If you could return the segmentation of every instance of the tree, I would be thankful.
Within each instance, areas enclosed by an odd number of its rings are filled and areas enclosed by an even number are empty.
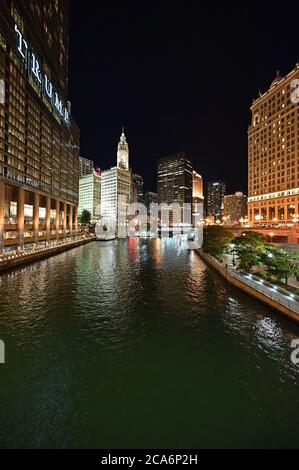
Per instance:
[[[234,238],[234,250],[238,257],[240,261],[239,266],[246,271],[251,271],[252,267],[258,265],[262,260],[265,253],[269,252],[272,246],[265,242],[265,238],[262,234],[255,232],[246,232],[241,236]]]
[[[84,209],[81,214],[80,219],[80,223],[83,225],[89,225],[91,222],[91,214],[88,210]]]
[[[267,274],[272,277],[274,277],[280,281],[284,280],[286,285],[288,285],[288,281],[291,276],[299,276],[299,258],[298,254],[293,252],[273,249],[271,253],[268,253],[268,256],[265,256],[264,263],[266,266]]]
[[[207,253],[217,258],[227,250],[231,241],[233,237],[232,233],[226,230],[222,227],[216,226],[210,226],[204,229],[204,235],[203,250]]]

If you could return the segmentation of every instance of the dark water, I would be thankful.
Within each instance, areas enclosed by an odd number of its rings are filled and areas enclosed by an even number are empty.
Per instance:
[[[299,328],[253,300],[228,286],[216,273],[205,266],[195,253],[187,251],[174,240],[131,241],[96,242],[0,277],[0,338],[6,342],[6,366],[0,366],[0,447],[70,448],[161,447],[298,447],[299,403],[299,368],[290,363],[291,341],[299,336]]]

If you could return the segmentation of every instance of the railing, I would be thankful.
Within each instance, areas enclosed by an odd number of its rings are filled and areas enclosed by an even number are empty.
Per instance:
[[[241,271],[235,268],[227,268],[217,260],[210,255],[204,254],[204,257],[207,257],[211,263],[211,264],[227,278],[231,277],[246,285],[252,289],[260,293],[269,299],[274,301],[290,310],[291,311],[299,315],[299,296],[291,293],[282,288],[251,274]]]

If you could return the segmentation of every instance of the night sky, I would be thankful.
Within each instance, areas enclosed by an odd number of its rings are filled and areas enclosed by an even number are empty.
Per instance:
[[[81,155],[94,160],[102,170],[116,165],[116,152],[122,125],[124,125],[130,149],[130,167],[145,178],[145,189],[156,191],[156,164],[159,157],[185,151],[193,158],[196,168],[204,177],[204,181],[221,179],[227,182],[229,192],[240,190],[247,192],[247,128],[250,121],[250,104],[258,95],[259,90],[266,91],[278,69],[284,74],[288,73],[299,59],[298,21],[299,7],[290,1],[282,8],[271,4],[271,8],[249,6],[229,7],[225,1],[220,8],[213,1],[204,7],[177,7],[174,3],[165,8],[152,6],[149,2],[139,2],[139,7],[126,1],[120,7],[104,6],[102,2],[70,0],[71,15],[70,32],[70,94],[73,115],[81,131]]]

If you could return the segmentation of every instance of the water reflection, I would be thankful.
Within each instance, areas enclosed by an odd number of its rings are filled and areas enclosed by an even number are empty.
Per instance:
[[[184,241],[173,239],[144,240],[135,238],[127,241],[96,242],[0,277],[0,336],[7,345],[7,366],[0,370],[0,418],[4,431],[0,432],[0,444],[5,447],[13,446],[104,447],[136,446],[151,447],[267,445],[295,446],[298,409],[298,368],[290,362],[291,340],[299,336],[299,328],[225,283],[219,275],[204,264],[196,253],[188,250]]]

